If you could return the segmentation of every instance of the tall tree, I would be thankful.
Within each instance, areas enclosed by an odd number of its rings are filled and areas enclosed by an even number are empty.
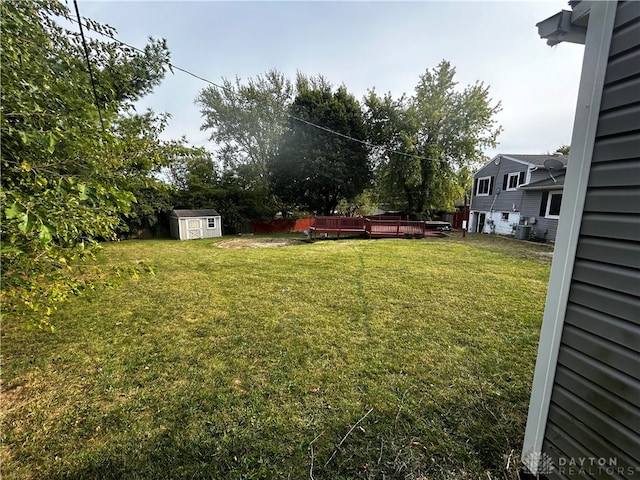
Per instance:
[[[322,77],[310,78],[299,74],[297,82],[297,97],[289,109],[290,116],[288,128],[284,136],[280,153],[272,163],[273,188],[284,202],[298,209],[329,215],[334,211],[341,200],[352,200],[370,184],[371,170],[363,118],[359,102],[342,86],[334,91],[329,83]]]
[[[394,100],[389,94],[381,98],[372,90],[365,99],[368,130],[372,143],[382,146],[377,172],[381,198],[397,208],[405,209],[417,216],[429,215],[433,211],[452,208],[454,199],[462,196],[468,169],[483,161],[483,147],[495,146],[497,136],[501,130],[492,117],[501,110],[500,103],[492,104],[488,87],[479,82],[461,89],[454,80],[456,70],[448,62],[442,61],[436,68],[421,75],[413,97]]]
[[[275,69],[243,83],[239,77],[233,81],[223,78],[221,87],[211,86],[203,89],[195,100],[200,106],[204,122],[201,128],[210,132],[210,139],[219,146],[217,154],[227,168],[234,168],[240,165],[247,165],[256,178],[268,187],[269,172],[268,164],[278,153],[281,137],[286,127],[287,115],[287,108],[293,100],[293,87],[290,81]]]
[[[131,186],[146,178],[159,162],[150,157],[141,132],[157,128],[159,119],[126,120],[121,116],[132,102],[151,90],[162,79],[169,56],[164,41],[151,41],[142,52],[88,38],[89,61],[93,68],[93,82],[88,72],[84,49],[79,35],[60,26],[56,20],[61,17],[70,18],[68,8],[56,0],[37,0],[28,2],[0,2],[1,40],[1,112],[0,125],[2,148],[1,206],[2,300],[5,311],[44,322],[57,303],[86,285],[86,275],[76,276],[72,266],[84,257],[98,239],[114,238],[121,226],[122,216],[131,212],[131,205],[136,201]],[[114,30],[83,18],[93,29],[113,36]]]

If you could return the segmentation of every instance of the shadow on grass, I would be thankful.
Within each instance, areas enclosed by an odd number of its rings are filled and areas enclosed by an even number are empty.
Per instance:
[[[136,441],[107,445],[101,450],[86,451],[81,458],[67,459],[66,466],[59,469],[54,464],[46,477],[72,480],[83,479],[162,478],[183,479],[255,479],[298,478],[331,479],[443,479],[447,478],[474,479],[485,472],[501,478],[516,478],[516,461],[522,428],[521,422],[511,419],[512,414],[505,406],[505,400],[523,400],[484,395],[456,402],[436,404],[431,396],[416,392],[403,396],[397,408],[381,410],[372,407],[370,415],[354,416],[345,423],[335,419],[330,423],[323,423],[321,431],[303,431],[295,438],[287,438],[281,429],[263,425],[258,429],[243,428],[239,424],[232,427],[206,422],[206,428],[190,433],[189,418],[177,416],[172,427]],[[276,438],[282,439],[278,451],[272,449]]]

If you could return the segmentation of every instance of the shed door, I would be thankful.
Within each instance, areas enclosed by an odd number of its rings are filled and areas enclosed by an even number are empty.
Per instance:
[[[197,219],[187,219],[187,239],[203,239],[203,231],[201,221],[198,217]]]

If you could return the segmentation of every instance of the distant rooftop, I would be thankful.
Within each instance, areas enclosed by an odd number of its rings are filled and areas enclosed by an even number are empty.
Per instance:
[[[562,174],[549,175],[549,177],[532,183],[519,186],[518,188],[522,190],[552,190],[557,188],[561,188],[564,186],[565,174],[561,173]]]
[[[211,217],[220,216],[219,213],[212,209],[194,209],[190,210],[182,209],[176,209],[178,210],[173,210],[173,214],[177,217],[181,218],[190,217]]]
[[[568,160],[568,155],[550,154],[541,155],[519,154],[501,154],[496,157],[502,157],[509,158],[517,160],[535,165],[543,166],[545,161],[549,159],[553,159],[558,160],[566,167]]]

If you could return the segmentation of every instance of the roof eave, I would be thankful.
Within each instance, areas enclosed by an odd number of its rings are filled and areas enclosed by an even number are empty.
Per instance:
[[[576,25],[574,22],[575,20],[571,11],[563,10],[558,13],[536,24],[539,34],[542,39],[546,39],[548,45],[553,46],[563,42],[567,42],[581,44],[585,44],[586,34],[586,27]]]
[[[530,162],[516,158],[507,154],[503,155],[501,155],[502,157],[514,162],[517,163],[528,166],[529,168],[533,168],[534,164]]]
[[[552,184],[554,185],[534,186],[529,187],[525,186],[522,186],[518,187],[518,190],[533,191],[542,191],[559,190],[563,190],[564,185],[562,184]]]

